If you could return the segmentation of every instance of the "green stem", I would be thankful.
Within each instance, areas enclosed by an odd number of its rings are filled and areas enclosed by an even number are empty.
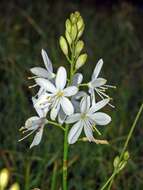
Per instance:
[[[103,186],[100,190],[104,190],[108,185],[111,180],[113,180],[116,174],[114,171],[112,174]]]
[[[48,121],[48,124],[51,124],[59,128],[60,128],[65,131],[65,128],[63,127],[57,123],[52,121]]]
[[[113,177],[110,182],[107,190],[110,190],[112,186],[114,179]],[[114,175],[114,177],[115,177],[115,176]]]
[[[29,160],[27,160],[26,165],[25,178],[25,188],[23,189],[28,190],[29,189],[29,185],[30,181],[29,182],[30,178],[30,165],[31,165]]]
[[[140,108],[133,123],[130,130],[126,140],[124,144],[124,146],[120,155],[120,161],[122,159],[125,152],[127,148],[128,144],[130,140],[134,130],[140,116],[143,109],[143,103],[140,107]]]
[[[68,133],[69,127],[67,124],[65,128],[64,141],[64,145],[63,160],[63,190],[67,190],[67,175],[68,161]]]
[[[56,190],[56,185],[57,171],[57,161],[55,161],[53,169],[52,182],[51,186],[51,190]]]
[[[87,87],[89,85],[87,83],[83,83],[83,84],[78,85],[81,87]]]
[[[67,190],[68,188],[67,180],[68,172],[68,146],[69,148],[68,141],[68,137],[69,125],[67,125],[65,126],[64,139],[64,145],[63,160],[63,190]],[[74,63],[75,65],[74,61],[75,63],[74,54],[75,49],[75,45],[73,42],[71,49],[72,50],[71,59],[69,62],[71,63],[70,66],[70,78],[68,82],[68,85],[70,85],[72,81],[72,78],[74,74]]]
[[[134,121],[128,134],[127,138],[125,142],[119,158],[119,164],[122,159],[126,150],[128,145],[131,138],[136,125],[138,121],[140,116],[143,109],[143,103],[140,107],[140,108],[136,116]],[[108,185],[108,190],[110,190],[112,186],[114,179],[117,173],[117,172],[115,169],[112,174],[107,181],[100,190],[104,190]]]

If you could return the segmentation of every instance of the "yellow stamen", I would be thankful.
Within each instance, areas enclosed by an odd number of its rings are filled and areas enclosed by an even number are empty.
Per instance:
[[[64,94],[64,92],[63,91],[59,91],[57,94],[58,97],[62,97]]]
[[[33,79],[37,78],[37,76],[33,76],[31,77],[26,77],[30,80],[31,79]]]
[[[29,89],[37,86],[37,84],[33,85],[32,85],[28,87]]]

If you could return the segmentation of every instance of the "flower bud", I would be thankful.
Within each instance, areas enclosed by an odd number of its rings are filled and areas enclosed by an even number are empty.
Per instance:
[[[8,183],[9,177],[9,173],[8,169],[4,168],[6,169],[2,169],[0,173],[0,189],[5,189]]]
[[[129,152],[127,151],[125,152],[123,157],[126,162],[129,158]]]
[[[79,32],[82,28],[83,28],[84,24],[83,18],[80,16],[78,17],[77,26]]]
[[[10,190],[20,190],[20,187],[18,183],[14,183],[10,188]]]
[[[66,29],[65,36],[69,44],[70,46],[72,42],[72,40],[67,30]]]
[[[75,13],[76,18],[78,19],[80,15],[80,14],[77,10]]]
[[[83,25],[81,29],[79,31],[77,36],[78,40],[82,35],[84,31],[85,25]]]
[[[75,50],[76,57],[78,57],[84,46],[84,42],[81,40],[79,41],[78,41],[76,45]]]
[[[70,19],[73,25],[74,24],[78,21],[77,20],[76,15],[73,13],[71,13],[70,18]]]
[[[61,35],[59,42],[61,49],[65,55],[68,55],[68,46],[66,41],[64,37],[62,36]]]
[[[116,156],[114,159],[113,164],[114,168],[117,168],[119,164],[120,161],[119,156]]]
[[[120,171],[124,169],[127,163],[127,161],[121,161],[119,165],[118,171],[119,170]]]
[[[71,21],[68,19],[67,19],[65,24],[66,30],[69,34],[71,31],[71,26],[72,28]]]
[[[75,68],[78,69],[84,65],[87,59],[87,54],[83,54],[79,56],[76,62]]]
[[[77,28],[76,24],[73,24],[71,30],[71,35],[73,42],[76,38],[77,34]]]

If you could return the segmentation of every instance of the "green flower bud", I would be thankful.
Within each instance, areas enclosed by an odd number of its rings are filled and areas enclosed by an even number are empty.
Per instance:
[[[20,190],[20,187],[18,183],[14,183],[10,188],[10,190]]]
[[[0,175],[0,189],[5,189],[8,183],[9,177],[9,173],[8,169],[5,168],[1,170]]]
[[[83,25],[81,29],[79,31],[77,36],[78,40],[82,35],[84,31],[85,25]]]
[[[66,30],[69,34],[71,31],[71,26],[72,28],[71,21],[68,19],[67,19],[65,24]]]
[[[84,24],[83,18],[80,16],[78,17],[77,26],[79,32],[82,28],[83,28]]]
[[[76,18],[79,18],[80,14],[77,10],[75,13]]]
[[[87,54],[86,53],[81,55],[80,55],[77,60],[76,63],[75,68],[78,69],[84,65],[87,59]]]
[[[127,161],[121,161],[119,165],[118,171],[119,170],[120,171],[124,169],[127,163]]]
[[[76,38],[77,34],[77,28],[76,24],[73,24],[71,30],[71,35],[73,42]]]
[[[70,18],[70,19],[73,25],[74,24],[78,21],[77,20],[76,15],[73,13],[71,13]]]
[[[119,164],[119,160],[120,162],[119,156],[116,156],[114,159],[113,163],[114,169],[115,167],[116,169]]]
[[[123,157],[126,162],[129,158],[129,152],[127,151],[125,152]]]
[[[68,55],[68,46],[66,41],[64,37],[62,36],[61,35],[59,42],[61,49],[65,55]]]
[[[65,33],[65,36],[69,44],[70,46],[72,42],[72,40],[67,30]]]
[[[82,50],[84,46],[84,42],[81,40],[79,41],[78,41],[76,45],[75,50],[76,57],[78,57]]]

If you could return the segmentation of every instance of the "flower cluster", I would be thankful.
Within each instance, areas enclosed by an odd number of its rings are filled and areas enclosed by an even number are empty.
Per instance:
[[[107,80],[103,78],[99,77],[100,72],[103,65],[103,61],[104,60],[100,59],[94,69],[91,79],[88,83],[82,83],[83,79],[83,75],[77,72],[78,69],[82,67],[85,63],[87,59],[87,53],[81,53],[85,44],[80,39],[84,29],[84,23],[82,18],[78,12],[74,12],[76,13],[71,14],[70,19],[67,19],[66,26],[65,37],[61,36],[59,41],[61,49],[69,62],[71,67],[69,75],[66,70],[62,65],[58,68],[56,74],[53,70],[53,66],[45,50],[42,49],[41,53],[44,61],[45,68],[35,67],[31,69],[35,83],[32,87],[38,87],[38,91],[36,95],[32,99],[33,105],[36,111],[38,116],[31,117],[26,121],[24,126],[20,130],[24,132],[29,132],[22,140],[30,135],[35,132],[36,133],[32,143],[30,147],[32,147],[39,144],[41,140],[43,133],[44,128],[46,124],[52,124],[58,126],[63,126],[63,130],[67,127],[69,128],[68,139],[68,143],[71,144],[75,143],[79,138],[83,130],[85,134],[88,141],[92,142],[96,142],[92,132],[96,131],[100,136],[101,132],[97,129],[97,125],[106,125],[110,123],[111,117],[105,113],[98,111],[108,104],[112,106],[110,103],[111,98],[106,94],[106,90],[110,87],[114,87],[106,84]],[[99,101],[97,101],[96,94],[102,99]]]

